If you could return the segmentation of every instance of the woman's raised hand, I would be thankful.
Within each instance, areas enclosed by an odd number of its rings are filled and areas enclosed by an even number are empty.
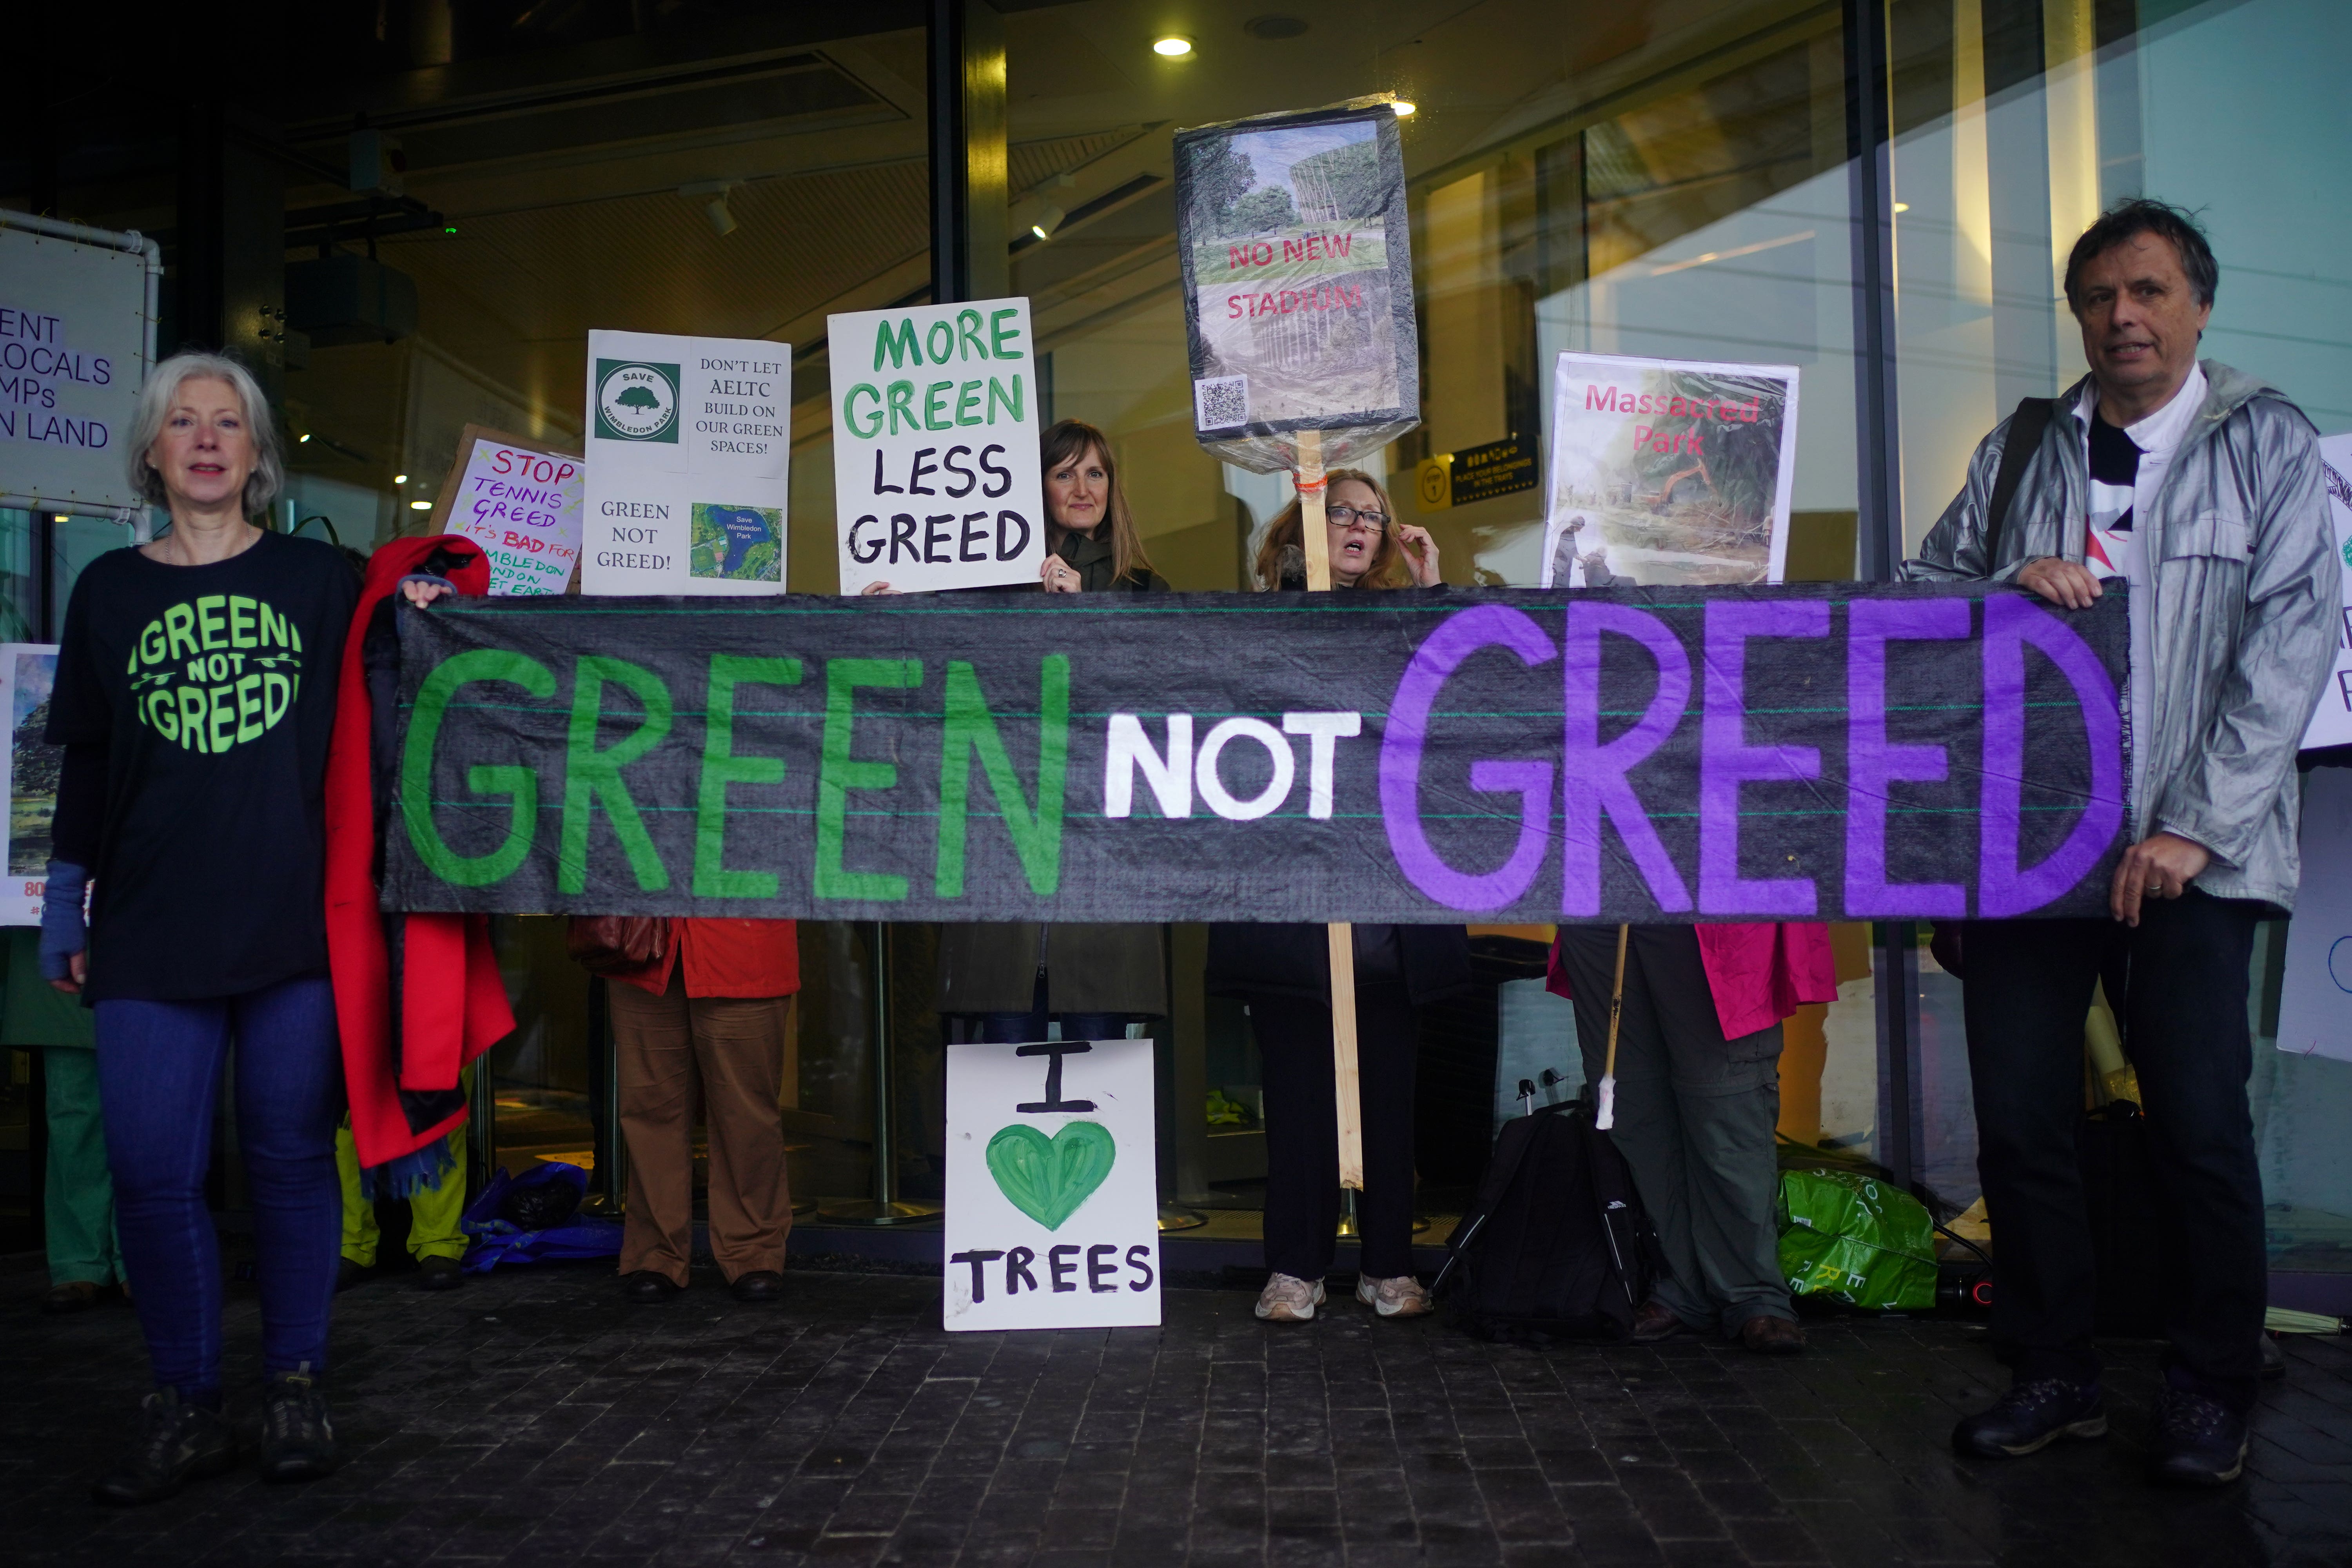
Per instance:
[[[1077,593],[1082,591],[1082,582],[1078,574],[1057,554],[1048,553],[1041,565],[1040,576],[1044,590],[1049,593]]]
[[[1416,586],[1426,587],[1439,584],[1442,581],[1439,546],[1426,529],[1417,525],[1402,524],[1397,529],[1396,537]]]

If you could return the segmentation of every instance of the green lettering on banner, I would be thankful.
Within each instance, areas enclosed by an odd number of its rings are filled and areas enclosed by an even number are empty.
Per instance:
[[[654,672],[623,658],[587,655],[578,660],[566,747],[566,770],[558,879],[559,891],[576,894],[584,890],[593,815],[600,796],[640,889],[659,890],[670,885],[668,877],[621,773],[666,737],[671,729],[673,710],[669,690]],[[596,745],[605,682],[620,685],[637,698],[646,710],[641,724],[625,739],[601,751]]]
[[[736,755],[732,751],[735,692],[740,681],[788,687],[801,683],[803,662],[796,658],[751,658],[720,653],[710,658],[703,762],[698,793],[696,842],[692,890],[696,897],[767,899],[777,896],[779,880],[773,872],[730,871],[722,866],[728,790],[731,784],[775,784],[783,781],[785,767],[782,757]]]
[[[967,360],[975,354],[983,360],[990,357],[988,347],[982,338],[982,318],[978,311],[967,309],[958,312],[959,357]]]
[[[971,763],[975,752],[1034,893],[1048,897],[1058,889],[1064,802],[1067,766],[1070,661],[1066,655],[1054,654],[1040,659],[1037,801],[1033,813],[981,689],[973,664],[955,659],[948,667],[940,793],[940,809],[935,891],[940,897],[961,897],[965,886]]]
[[[930,384],[926,390],[923,410],[924,426],[928,430],[941,431],[952,429],[954,422],[948,412],[946,400],[954,389],[954,382],[943,381]]]
[[[439,729],[455,691],[469,682],[496,680],[519,685],[535,698],[553,697],[556,680],[542,662],[518,652],[476,648],[457,655],[436,667],[420,685],[401,759],[400,807],[411,843],[429,870],[443,880],[460,887],[486,887],[508,878],[523,863],[535,837],[539,795],[536,771],[527,766],[476,764],[467,771],[467,787],[479,795],[507,797],[510,804],[509,833],[497,848],[480,856],[462,856],[452,849],[439,833],[432,815],[432,760]]]
[[[827,660],[825,715],[817,791],[814,893],[819,898],[894,901],[906,898],[908,883],[902,875],[847,871],[844,859],[848,793],[853,790],[883,790],[896,786],[898,771],[895,763],[856,760],[851,754],[855,720],[855,691],[860,687],[914,689],[922,683],[921,660],[845,658]]]
[[[919,338],[910,318],[899,321],[895,336],[890,323],[886,321],[878,325],[873,368],[877,373],[882,369],[886,350],[894,368],[901,368],[909,356],[919,367],[923,362]]]

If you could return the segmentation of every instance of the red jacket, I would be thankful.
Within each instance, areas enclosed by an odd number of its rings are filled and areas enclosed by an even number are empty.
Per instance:
[[[671,937],[660,964],[639,974],[614,977],[658,996],[667,991],[674,969],[683,963],[686,995],[696,997],[770,998],[792,994],[800,988],[796,923],[789,920],[698,917],[673,919],[670,923]]]
[[[1727,1038],[1736,1039],[1784,1020],[1803,1004],[1833,1002],[1838,999],[1834,966],[1827,926],[1814,922],[1697,923],[1695,929],[1720,1027]],[[1554,942],[1549,956],[1547,989],[1565,998],[1572,994]]]
[[[373,766],[379,740],[362,651],[377,605],[437,547],[460,559],[445,572],[461,594],[487,594],[489,566],[477,546],[457,536],[394,540],[373,553],[344,652],[326,781],[326,926],[352,1127],[360,1163],[373,1167],[442,1140],[467,1119],[458,1070],[516,1027],[492,952],[486,915],[383,913],[374,869],[378,824]],[[401,921],[402,957],[396,972],[390,955],[387,928]],[[400,1037],[393,1038],[396,991]],[[395,813],[384,829],[401,832]]]

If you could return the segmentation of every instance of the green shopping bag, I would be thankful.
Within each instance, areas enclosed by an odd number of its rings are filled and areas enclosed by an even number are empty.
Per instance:
[[[1818,1296],[1856,1307],[1875,1310],[1926,1310],[1935,1305],[1937,1277],[1930,1215],[1917,1200],[1861,1172],[1811,1164],[1780,1172],[1779,1260],[1792,1296]]]

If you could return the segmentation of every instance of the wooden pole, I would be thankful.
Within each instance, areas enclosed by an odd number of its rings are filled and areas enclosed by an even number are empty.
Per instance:
[[[1622,924],[1618,927],[1614,973],[1610,1005],[1603,1077],[1598,1089],[1595,1127],[1603,1131],[1612,1129],[1615,1088],[1614,1072],[1618,1044],[1630,931],[1629,925]]]
[[[1363,1163],[1357,1019],[1355,1009],[1352,925],[1337,921],[1327,928],[1330,977],[1339,1182],[1342,1188],[1363,1190]],[[1297,485],[1301,507],[1302,536],[1309,592],[1326,592],[1332,588],[1320,432],[1310,430],[1298,433]]]

